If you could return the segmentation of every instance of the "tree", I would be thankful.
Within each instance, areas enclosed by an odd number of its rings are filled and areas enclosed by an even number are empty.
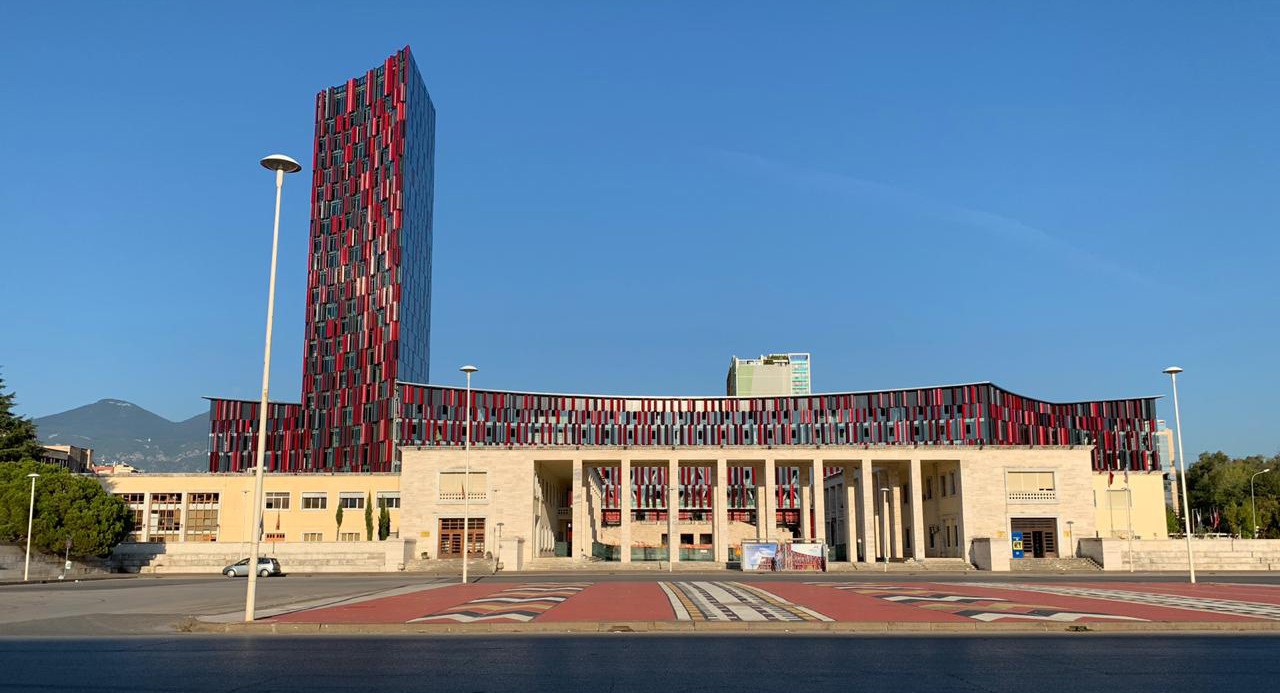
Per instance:
[[[43,448],[38,441],[36,425],[29,418],[14,415],[15,397],[14,393],[4,393],[4,380],[0,377],[0,462],[19,462],[25,460],[37,461],[43,452]]]
[[[344,517],[344,510],[340,501],[335,513],[335,519],[337,527],[337,540],[341,541],[341,528]]]
[[[67,539],[71,540],[70,556],[79,558],[104,557],[132,531],[133,514],[122,500],[110,494],[93,478],[72,474],[57,466],[28,461],[0,466],[0,542],[25,542],[31,489],[31,481],[27,474],[37,473],[34,516],[32,527],[32,548],[38,552],[60,555],[64,552]]]
[[[371,493],[367,494],[364,514],[366,533],[366,541],[372,541],[374,530],[374,519]]]
[[[390,536],[391,530],[391,520],[388,508],[387,508],[384,502],[381,506],[378,519],[378,536],[380,541],[384,541]]]
[[[1268,459],[1261,456],[1232,458],[1222,452],[1209,453],[1205,451],[1187,471],[1187,481],[1193,529],[1204,532],[1222,532],[1250,538],[1254,535],[1254,509],[1253,497],[1256,497],[1256,512],[1259,537],[1280,537],[1280,477],[1280,471],[1253,476],[1265,468],[1280,469],[1280,454]],[[1250,497],[1250,479],[1254,479],[1255,495]]]

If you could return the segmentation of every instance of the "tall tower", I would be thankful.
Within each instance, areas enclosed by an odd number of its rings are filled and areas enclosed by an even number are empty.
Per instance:
[[[397,450],[393,426],[396,381],[427,382],[429,361],[435,126],[435,109],[407,46],[369,72],[317,94],[302,399],[302,416],[309,471],[391,471]]]

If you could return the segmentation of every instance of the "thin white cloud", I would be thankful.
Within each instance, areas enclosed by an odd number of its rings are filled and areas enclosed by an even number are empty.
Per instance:
[[[1030,246],[1052,251],[1060,257],[1067,257],[1091,268],[1153,288],[1163,288],[1150,278],[1095,254],[1043,229],[997,213],[950,204],[881,182],[855,176],[809,168],[734,150],[714,149],[713,153],[720,158],[784,180],[796,186],[814,188],[837,194],[856,194],[872,196],[880,200],[944,222],[958,224]]]

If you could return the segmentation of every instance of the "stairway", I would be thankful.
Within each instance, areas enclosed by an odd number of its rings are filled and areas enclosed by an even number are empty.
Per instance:
[[[1077,557],[1060,557],[1058,558],[1033,558],[1011,559],[1010,568],[1012,572],[1050,572],[1054,573],[1077,572],[1099,572],[1102,568],[1089,558]]]

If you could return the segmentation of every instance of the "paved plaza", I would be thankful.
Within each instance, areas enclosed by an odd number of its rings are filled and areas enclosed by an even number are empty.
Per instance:
[[[409,586],[270,615],[262,622],[279,624],[481,624],[724,623],[772,622],[794,624],[851,623],[915,624],[1018,623],[1092,624],[1105,623],[1200,624],[1220,628],[1232,624],[1274,624],[1280,630],[1280,587],[1266,584],[1201,583],[1197,584],[1056,581],[994,582],[941,580],[936,582],[799,580],[771,581],[677,579],[637,581],[481,582],[464,585],[439,583]],[[229,623],[237,614],[224,616]]]

